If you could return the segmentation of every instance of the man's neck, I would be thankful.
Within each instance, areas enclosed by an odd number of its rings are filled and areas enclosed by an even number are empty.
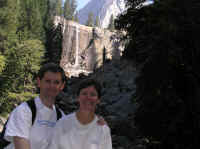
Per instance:
[[[55,99],[47,97],[42,96],[40,95],[41,102],[46,106],[51,109],[53,109],[53,106],[55,102]]]

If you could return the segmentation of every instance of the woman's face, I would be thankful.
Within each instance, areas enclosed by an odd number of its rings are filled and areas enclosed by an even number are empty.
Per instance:
[[[98,94],[98,93],[95,88],[94,86],[89,86],[86,88],[81,89],[79,94],[78,99],[80,106],[80,108],[79,108],[81,111],[85,111],[94,113],[96,108],[96,106],[100,101]]]

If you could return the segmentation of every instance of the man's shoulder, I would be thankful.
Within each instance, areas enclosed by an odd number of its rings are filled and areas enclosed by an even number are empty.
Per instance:
[[[28,102],[23,102],[17,106],[13,111],[14,112],[31,112],[31,111],[27,103]]]
[[[71,121],[73,118],[74,120],[75,114],[73,113],[69,114],[67,114],[62,117],[61,120],[61,121],[65,122],[63,121]]]

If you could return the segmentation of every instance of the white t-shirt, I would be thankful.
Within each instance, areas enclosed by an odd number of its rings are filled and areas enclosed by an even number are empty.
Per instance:
[[[82,125],[77,119],[75,113],[72,113],[72,114],[64,116],[62,119],[57,122],[51,142],[48,148],[49,149],[112,149],[112,145],[110,132],[110,128],[106,125],[101,125],[97,124],[97,118],[95,115],[95,119],[90,123],[86,125]]]
[[[10,141],[13,142],[13,136],[16,136],[24,138],[30,141],[31,149],[46,149],[46,148],[49,143],[49,139],[52,134],[54,128],[56,124],[57,118],[56,110],[54,105],[53,110],[43,105],[39,97],[38,97],[33,100],[35,100],[36,108],[36,116],[33,126],[32,123],[32,115],[31,110],[27,104],[26,102],[25,102],[21,104],[13,110],[11,114],[8,122],[6,126],[5,138]],[[5,148],[6,149],[14,149],[14,146],[12,142],[10,145]]]

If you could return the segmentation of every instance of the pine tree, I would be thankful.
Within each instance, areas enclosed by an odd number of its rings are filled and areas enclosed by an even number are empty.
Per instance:
[[[114,20],[113,13],[110,18],[110,23],[109,21],[108,29],[112,31],[115,29],[114,22]]]
[[[44,20],[43,18],[44,22],[43,20],[44,26],[43,24],[44,27],[45,33],[46,35],[46,29],[47,31],[49,27],[50,29],[53,24],[53,20],[55,15],[54,12],[54,8],[52,3],[51,0],[47,0],[46,5],[46,12],[44,14]]]
[[[29,39],[37,39],[44,40],[44,36],[43,21],[40,11],[39,12],[40,7],[38,2],[33,0],[21,0],[20,5],[20,14],[18,17],[19,21],[19,25],[17,31],[19,38],[20,42],[21,41]]]
[[[27,90],[31,95],[35,86],[32,80],[33,76],[37,71],[41,62],[41,57],[44,52],[44,44],[45,38],[44,31],[44,27],[47,29],[50,23],[52,24],[52,17],[48,17],[54,15],[49,15],[53,7],[49,5],[50,0],[0,0],[0,63],[0,109],[8,106],[4,106],[9,104],[11,99],[22,99],[22,97],[18,94]],[[27,94],[26,97],[27,100]]]
[[[72,20],[76,20],[74,19],[75,17],[75,13],[76,15],[75,11],[76,13],[77,4],[76,0],[71,0],[71,9],[70,13],[71,13]]]
[[[9,48],[7,47],[10,46],[15,43],[17,39],[16,34],[15,34],[17,29],[18,23],[18,18],[17,20],[18,15],[19,5],[19,0],[14,1],[10,0],[1,0],[0,3],[0,38],[0,53],[1,51],[3,55]]]
[[[64,4],[64,17],[68,20],[75,20],[75,13],[76,15],[75,11],[76,13],[77,4],[76,0],[66,0]]]
[[[5,67],[6,59],[4,55],[0,54],[0,77],[1,75],[1,74],[3,71]]]
[[[62,31],[62,25],[60,24],[56,25],[58,26],[53,26],[52,24],[51,28],[50,26],[46,32],[46,36],[49,38],[46,40],[45,46],[46,48],[44,60],[44,63],[51,62],[55,62],[53,63],[59,64],[61,59],[62,47],[62,42],[63,38]]]
[[[64,15],[65,19],[69,20],[73,19],[71,17],[71,9],[70,0],[65,0],[64,7]]]
[[[77,22],[79,22],[78,17],[78,12],[76,12],[74,17],[74,21]]]
[[[92,12],[91,11],[88,15],[88,19],[86,23],[86,27],[87,26],[93,27],[94,25],[93,21],[94,23],[94,19],[93,16],[94,16]]]
[[[55,15],[58,16],[62,16],[63,12],[62,14],[62,0],[56,0],[55,9]]]
[[[96,27],[100,27],[100,23],[99,18],[100,17],[96,16],[95,25]]]
[[[200,144],[199,140],[200,136],[200,123],[199,119],[200,115],[199,91],[200,87],[199,81],[200,75],[200,50],[199,52],[200,44],[198,36],[200,32],[199,24],[200,12],[200,4],[199,0],[175,0],[162,1],[158,0],[154,1],[154,4],[136,9],[138,0],[127,0],[129,5],[129,6],[126,12],[120,16],[116,22],[117,29],[125,30],[127,34],[124,39],[128,40],[124,54],[124,58],[134,61],[140,73],[136,80],[137,89],[135,98],[139,107],[134,116],[134,122],[142,134],[149,139],[147,149],[153,148],[162,149],[190,149],[199,148]]]

